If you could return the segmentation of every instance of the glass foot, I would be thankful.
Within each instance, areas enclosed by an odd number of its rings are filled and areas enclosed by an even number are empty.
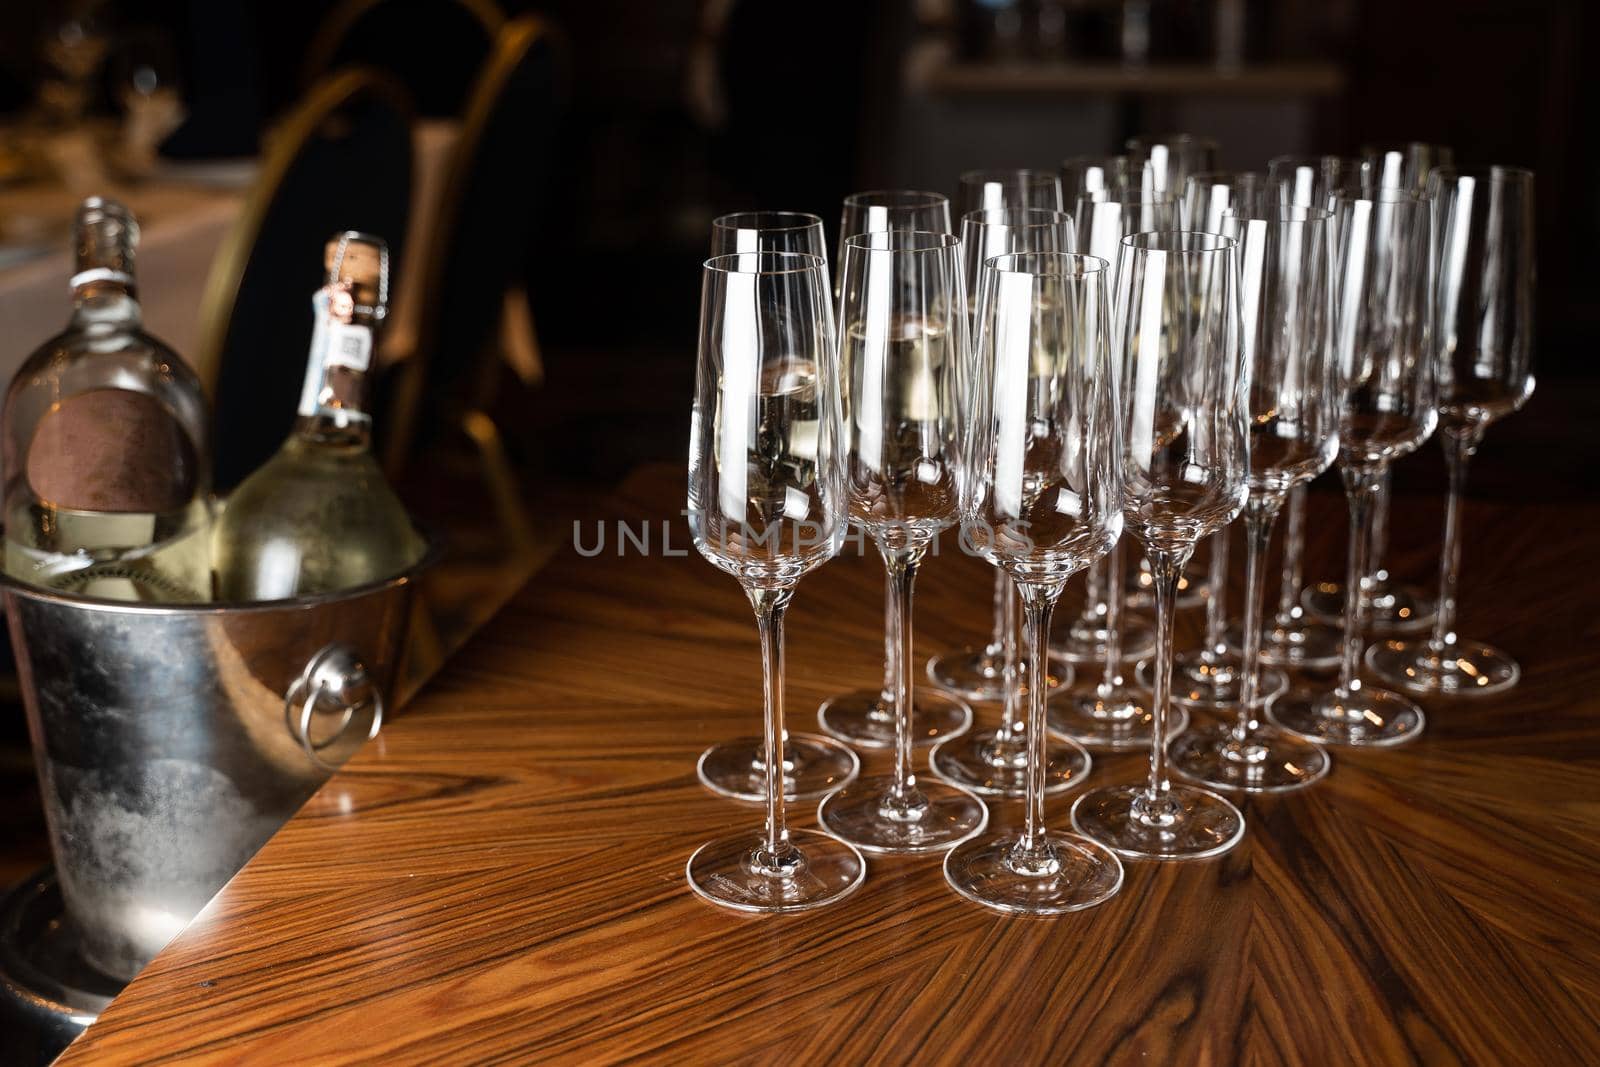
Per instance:
[[[832,738],[865,748],[891,748],[895,743],[895,719],[891,706],[884,701],[881,691],[862,689],[832,697],[819,708],[818,719],[821,729]],[[913,699],[912,735],[914,745],[925,746],[962,733],[970,727],[973,715],[970,707],[956,696],[931,688],[915,692]]]
[[[700,847],[688,860],[686,872],[689,885],[698,895],[720,906],[747,912],[779,913],[809,910],[842,900],[863,883],[867,864],[858,850],[844,842],[814,830],[790,829],[790,848],[780,856],[765,853],[763,832],[750,831],[719,838]]]
[[[1369,633],[1385,636],[1423,632],[1432,626],[1436,615],[1436,600],[1420,588],[1393,582],[1385,576],[1374,580],[1371,587],[1367,623]],[[1344,591],[1342,583],[1322,582],[1308,586],[1302,595],[1302,605],[1312,618],[1333,626],[1342,626],[1344,607]]]
[[[1267,718],[1290,733],[1317,743],[1359,746],[1392,746],[1410,741],[1422,732],[1426,722],[1421,709],[1410,700],[1396,693],[1363,685],[1351,694],[1351,699],[1342,703],[1336,692],[1317,692],[1298,689],[1285,695],[1268,708]]]
[[[1206,722],[1174,738],[1168,745],[1169,764],[1177,774],[1213,788],[1259,793],[1284,792],[1307,787],[1326,775],[1332,760],[1320,746],[1270,726],[1259,726],[1243,744],[1235,740],[1233,722]]]
[[[1027,771],[1026,735],[1005,743],[997,743],[997,731],[987,730],[970,732],[939,744],[930,755],[930,767],[934,775],[944,781],[981,795],[1019,798],[1025,796]],[[1048,795],[1076,787],[1084,781],[1092,766],[1091,756],[1080,745],[1049,739],[1046,743],[1046,769],[1044,790]]]
[[[850,748],[832,739],[806,733],[789,733],[785,747],[784,796],[791,800],[807,800],[821,797],[855,779],[859,771],[859,759]],[[714,793],[741,801],[762,802],[766,800],[764,741],[758,737],[746,737],[714,745],[703,753],[698,761],[697,772],[702,784]]]
[[[1338,628],[1298,616],[1290,625],[1280,621],[1265,628],[1262,636],[1261,659],[1264,664],[1316,673],[1335,670],[1339,665],[1342,635]],[[1243,643],[1242,631],[1234,626],[1226,633],[1226,641],[1232,653],[1238,655]]]
[[[1123,868],[1116,855],[1100,844],[1075,835],[1046,832],[1041,848],[1032,853],[1024,851],[1016,833],[981,835],[960,844],[944,858],[945,878],[956,892],[977,903],[1003,912],[1039,915],[1053,915],[1081,910],[1100,904],[1118,892],[1123,882]]]
[[[1085,683],[1069,690],[1050,705],[1047,714],[1047,725],[1050,732],[1086,746],[1115,750],[1146,748],[1151,744],[1153,721],[1149,694],[1121,685],[1103,694],[1098,684]],[[1168,738],[1184,730],[1189,720],[1188,712],[1180,706],[1173,706],[1168,717]]]
[[[1004,660],[983,665],[988,655],[986,651],[967,648],[931,658],[927,666],[927,673],[933,684],[971,701],[999,703],[1005,699]],[[1074,677],[1071,664],[1052,651],[1047,681],[1052,695],[1062,687],[1071,685]],[[1025,659],[1019,665],[1019,676],[1026,678],[1027,666]],[[1027,692],[1024,684],[1021,691]]]
[[[1175,704],[1196,709],[1221,709],[1237,706],[1241,698],[1242,677],[1239,658],[1235,655],[1207,658],[1203,650],[1192,650],[1175,656],[1172,674],[1172,699]],[[1275,668],[1263,668],[1255,704],[1260,705],[1271,701],[1287,689],[1288,680],[1284,672]],[[1153,660],[1144,660],[1137,666],[1136,677],[1138,682],[1148,690],[1153,688]]]
[[[893,797],[894,779],[888,775],[862,779],[827,796],[818,807],[818,822],[829,832],[869,853],[915,854],[945,850],[982,830],[988,821],[988,810],[975,793],[939,780],[918,780],[903,802]]]
[[[1103,625],[1096,625],[1079,616],[1063,638],[1052,643],[1052,654],[1078,666],[1103,663],[1106,651],[1107,632]],[[1121,660],[1134,661],[1153,654],[1155,646],[1155,633],[1153,625],[1140,617],[1124,614],[1120,621],[1121,639]]]
[[[1072,824],[1078,832],[1108,847],[1123,858],[1165,860],[1203,859],[1227,852],[1242,839],[1245,828],[1244,817],[1234,805],[1221,796],[1199,788],[1174,784],[1160,801],[1149,801],[1144,783],[1101,788],[1081,795],[1072,808]]]
[[[1428,638],[1418,638],[1409,641],[1389,640],[1378,642],[1367,649],[1365,660],[1374,674],[1386,682],[1414,692],[1461,696],[1477,696],[1500,692],[1517,684],[1521,673],[1518,663],[1504,652],[1481,642],[1459,640],[1435,652]]]

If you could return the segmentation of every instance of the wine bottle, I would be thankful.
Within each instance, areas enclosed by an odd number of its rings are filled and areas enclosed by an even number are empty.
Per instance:
[[[126,208],[112,199],[90,198],[81,205],[73,227],[76,267],[70,282],[74,305],[67,328],[29,355],[10,383],[0,415],[5,489],[5,570],[29,583],[85,595],[149,602],[195,602],[211,598],[211,504],[208,407],[197,377],[169,347],[143,331],[134,273],[138,226]]]
[[[245,479],[227,501],[215,526],[214,549],[220,598],[231,602],[269,600],[328,592],[390,577],[413,564],[425,546],[371,453],[372,416],[365,410],[376,335],[387,312],[388,252],[382,239],[348,231],[330,240],[325,250],[326,284],[313,295],[315,323],[298,415],[290,435],[271,459]]]

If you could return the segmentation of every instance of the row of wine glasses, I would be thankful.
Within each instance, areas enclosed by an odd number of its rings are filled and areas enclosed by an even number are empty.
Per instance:
[[[1531,388],[1531,175],[1501,167],[1479,174],[1436,168],[1422,191],[1339,180],[1283,162],[1283,177],[1204,175],[1191,206],[1108,182],[1080,193],[1074,210],[1013,204],[1034,196],[1037,172],[992,172],[978,181],[961,235],[890,221],[893,208],[940,211],[935,194],[861,194],[846,203],[839,284],[831,287],[818,218],[773,214],[723,219],[706,271],[690,479],[691,522],[701,552],[745,583],[763,635],[768,707],[764,737],[709,750],[699,768],[709,787],[767,803],[765,830],[712,842],[690,859],[689,882],[705,897],[744,910],[785,911],[831,902],[861,884],[866,853],[946,852],[945,875],[959,893],[998,909],[1050,913],[1090,906],[1117,891],[1121,857],[1175,859],[1217,855],[1243,836],[1244,818],[1216,789],[1296,789],[1327,773],[1325,743],[1390,744],[1417,735],[1422,712],[1403,697],[1365,685],[1357,674],[1363,613],[1372,607],[1370,522],[1388,463],[1420,446],[1442,411],[1457,445],[1441,581],[1451,609],[1459,561],[1459,478],[1487,423],[1520,405]],[[852,520],[872,535],[889,574],[885,683],[853,718],[820,713],[824,729],[858,745],[894,746],[894,773],[862,782],[846,745],[783,730],[781,614],[799,577],[833,554]],[[1351,495],[1352,532],[1339,682],[1329,694],[1298,689],[1274,701],[1263,660],[1296,666],[1293,628],[1315,625],[1286,605],[1300,565],[1287,552],[1273,649],[1265,634],[1266,550],[1277,511],[1335,458]],[[998,730],[970,731],[971,712],[932,725],[915,678],[912,583],[938,533],[960,522],[964,538],[997,568],[995,628],[971,695],[1004,703]],[[1219,683],[1200,706],[1229,710],[1226,723],[1174,727],[1172,624],[1183,567],[1196,546],[1243,512],[1249,549],[1241,656],[1208,625],[1211,670],[1185,673]],[[1114,548],[1124,525],[1143,547],[1158,613],[1148,704],[1120,705],[1122,605]],[[1078,687],[1050,648],[1049,618],[1068,576],[1108,557],[1097,679]],[[1089,753],[1066,737],[1104,748],[1151,746],[1148,780],[1083,793],[1072,808],[1073,835],[1045,829],[1043,799],[1088,775]],[[1426,642],[1373,646],[1368,665],[1381,673],[1392,656],[1412,689],[1427,671],[1472,674],[1448,656],[1503,653],[1458,639],[1443,621]],[[1025,797],[1021,834],[983,834],[989,814],[978,794]],[[786,829],[785,800],[819,792],[822,834]],[[912,745],[929,740],[933,779],[917,776]],[[1206,210],[1208,231],[1178,229]],[[948,685],[937,656],[927,673]]]

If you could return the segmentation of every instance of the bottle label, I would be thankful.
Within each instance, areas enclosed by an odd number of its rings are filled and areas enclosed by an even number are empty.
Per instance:
[[[373,345],[371,329],[363,325],[330,322],[327,330],[326,367],[341,367],[362,372],[369,370]]]
[[[367,414],[343,401],[329,372],[340,369],[348,373],[345,377],[362,375],[370,368],[373,346],[373,332],[367,325],[350,321],[354,311],[354,305],[347,287],[336,283],[324,287],[313,296],[314,328],[298,412],[303,416],[329,416],[340,422],[367,419]],[[349,394],[349,380],[342,387],[343,393]]]

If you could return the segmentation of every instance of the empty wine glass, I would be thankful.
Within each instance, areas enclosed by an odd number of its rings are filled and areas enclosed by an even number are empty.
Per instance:
[[[723,215],[712,221],[711,255],[717,257],[735,253],[800,253],[821,259],[825,283],[828,279],[825,237],[820,219],[812,214],[778,211],[754,211]],[[784,737],[783,786],[788,800],[817,799],[855,777],[859,769],[859,759],[850,748],[830,738],[806,733],[786,733]],[[697,774],[703,785],[717,794],[745,801],[762,801],[766,790],[765,741],[760,737],[745,737],[718,743],[707,749],[697,762]],[[832,331],[832,304],[823,309]]]
[[[1109,156],[1076,156],[1064,160],[1060,168],[1060,180],[1065,205],[1074,205],[1085,193],[1100,193],[1107,196],[1121,196],[1127,193],[1131,173],[1128,156],[1123,155]]]
[[[1228,643],[1227,585],[1231,528],[1222,527],[1209,540],[1206,616],[1201,646],[1179,653],[1172,664],[1174,701],[1189,708],[1232,709],[1241,698],[1244,675],[1239,656]],[[1226,214],[1261,215],[1271,199],[1265,176],[1259,173],[1210,171],[1191,175],[1185,180],[1182,217],[1186,227],[1199,232],[1222,233]],[[1274,668],[1257,678],[1256,700],[1263,702],[1274,698],[1287,687],[1287,676]],[[1152,688],[1154,664],[1146,660],[1137,671],[1141,684]]]
[[[1028,783],[1028,724],[1021,706],[1021,684],[1035,650],[1022,641],[1018,623],[1018,597],[1006,570],[996,567],[998,671],[989,689],[977,694],[981,699],[1002,700],[1002,721],[995,730],[974,730],[940,743],[930,755],[930,768],[938,777],[984,795],[1023,796]],[[973,211],[963,218],[963,249],[969,306],[976,317],[981,286],[993,279],[989,260],[1013,252],[1058,253],[1071,249],[1073,220],[1062,213],[1035,209]],[[1047,741],[1044,791],[1051,793],[1073,787],[1088,774],[1092,761],[1080,746]],[[1047,695],[1072,682],[1072,667],[1052,653],[1048,657],[1044,674]],[[948,685],[959,677],[953,669],[965,658],[944,656],[929,661],[929,675],[936,681]],[[980,330],[972,329],[974,341]]]
[[[1328,771],[1330,759],[1320,746],[1259,722],[1262,663],[1260,657],[1266,591],[1266,556],[1277,514],[1290,488],[1310,481],[1328,467],[1336,454],[1340,394],[1332,354],[1332,214],[1323,208],[1280,207],[1275,199],[1238,209],[1220,221],[1225,232],[1238,242],[1244,357],[1249,380],[1249,490],[1244,512],[1248,558],[1239,698],[1229,711],[1233,721],[1211,721],[1193,726],[1168,744],[1168,757],[1176,773],[1214,787],[1257,792],[1278,792],[1308,786]]]
[[[706,559],[739,580],[754,608],[761,637],[765,696],[764,752],[766,819],[762,830],[735,833],[704,844],[689,858],[685,872],[692,890],[718,905],[745,911],[786,913],[835,903],[858,887],[865,876],[865,860],[855,848],[824,833],[787,827],[781,757],[784,687],[783,619],[798,580],[839,551],[847,521],[840,399],[826,270],[819,256],[756,252],[711,258],[704,267],[700,336],[688,473],[688,511],[694,544]]]
[[[1367,664],[1381,680],[1415,691],[1460,695],[1493,693],[1515,685],[1521,673],[1515,660],[1493,646],[1460,637],[1455,631],[1462,527],[1462,500],[1469,461],[1492,422],[1521,408],[1533,391],[1535,259],[1534,175],[1526,170],[1500,166],[1484,169],[1435,168],[1429,181],[1439,255],[1434,344],[1437,355],[1439,430],[1449,472],[1437,618],[1429,638],[1381,641],[1368,649]]]
[[[897,721],[894,712],[894,593],[889,575],[885,579],[885,667],[881,687],[850,690],[830,697],[819,707],[818,720],[823,731],[833,737],[866,748],[888,748],[897,742]],[[893,231],[951,232],[950,205],[942,194],[909,190],[883,190],[852,194],[844,200],[840,230],[840,268],[847,238],[863,233]],[[925,745],[966,732],[972,722],[972,711],[962,698],[936,689],[924,688],[916,695],[912,721],[913,744]],[[839,297],[843,276],[835,276],[835,300]],[[994,652],[997,664],[1002,651],[997,645]]]
[[[1023,251],[1068,251],[1072,245],[1073,219],[1055,210],[1035,208],[1004,208],[974,210],[963,217],[961,233],[968,313],[975,313],[978,288],[986,261],[1000,254]],[[990,639],[982,649],[962,648],[933,656],[926,669],[934,683],[969,700],[1005,701],[1006,713],[1001,732],[1003,736],[1022,729],[1021,721],[1011,714],[1014,701],[1006,681],[1006,653],[1019,645],[1006,629],[1016,623],[1016,597],[1004,572],[996,570],[993,598],[993,627]],[[966,747],[982,749],[983,766],[969,768],[977,777],[960,775],[952,765],[953,781],[976,788],[975,782],[1000,787],[1003,783],[992,780],[992,775],[1005,769],[992,761],[1006,759],[1006,766],[1019,765],[1023,757],[1022,748],[1006,745],[1007,752],[988,751],[989,737],[976,737],[969,732],[961,735]],[[1046,678],[1052,692],[1072,682],[1071,664],[1053,655]],[[966,761],[953,747],[944,753],[945,760]],[[1062,766],[1063,774],[1078,773],[1072,766]]]
[[[850,518],[874,538],[894,586],[895,600],[893,666],[896,734],[894,774],[862,779],[825,797],[818,809],[819,822],[830,832],[869,852],[910,853],[944,850],[984,827],[988,811],[976,794],[940,780],[919,781],[913,769],[911,712],[915,683],[912,601],[915,575],[940,531],[957,521],[969,340],[959,240],[949,233],[886,231],[850,237],[841,270],[840,369],[845,415],[844,450]]]
[[[1369,196],[1341,196],[1338,206],[1336,352],[1344,392],[1339,431],[1339,464],[1350,505],[1350,535],[1342,657],[1338,684],[1331,693],[1294,688],[1268,709],[1271,721],[1311,741],[1355,745],[1391,745],[1414,739],[1425,725],[1421,709],[1403,696],[1365,684],[1357,675],[1367,598],[1361,595],[1361,576],[1369,573],[1370,521],[1382,478],[1391,461],[1413,452],[1435,428],[1435,356],[1431,349],[1430,203],[1408,190],[1377,189]]]
[[[1363,612],[1368,630],[1386,636],[1426,631],[1434,622],[1438,604],[1426,589],[1394,580],[1384,565],[1388,541],[1391,481],[1386,469],[1379,484],[1371,525],[1372,541],[1363,594],[1368,602]],[[1359,172],[1354,182],[1345,182],[1351,194],[1370,195],[1379,189],[1399,189],[1422,194],[1433,168],[1453,165],[1453,151],[1447,146],[1416,142],[1362,148]],[[1335,582],[1318,582],[1304,592],[1303,603],[1308,613],[1325,622],[1341,622],[1345,599],[1342,585]]]
[[[1217,234],[1165,231],[1127,236],[1118,285],[1117,345],[1121,359],[1120,393],[1125,520],[1152,563],[1158,612],[1150,768],[1147,782],[1103,787],[1079,796],[1071,811],[1075,828],[1126,858],[1174,860],[1214,856],[1234,846],[1244,834],[1244,817],[1228,800],[1207,790],[1169,781],[1166,753],[1166,721],[1170,709],[1172,641],[1178,579],[1197,542],[1233,520],[1245,502],[1248,471],[1248,375],[1243,362],[1235,241]]]
[[[1064,208],[1060,178],[1054,171],[1021,168],[976,170],[965,172],[959,178],[959,205],[962,218],[972,211],[1012,208],[1038,208],[1062,212]]]
[[[1029,646],[1048,647],[1051,610],[1071,575],[1108,550],[1120,532],[1119,447],[1105,286],[1106,261],[1074,254],[1023,253],[991,259],[979,319],[979,343],[962,491],[963,536],[1015,582],[1024,605]],[[1043,818],[1047,767],[1043,660],[1030,660],[1027,788],[1023,830],[975,836],[945,856],[945,879],[963,896],[997,910],[1042,915],[1076,911],[1105,901],[1121,887],[1122,864],[1110,850],[1081,836],[1048,831]]]
[[[1218,146],[1214,140],[1182,133],[1162,136],[1131,137],[1126,143],[1131,172],[1146,199],[1164,196],[1181,196],[1186,178],[1191,174],[1216,170]]]

